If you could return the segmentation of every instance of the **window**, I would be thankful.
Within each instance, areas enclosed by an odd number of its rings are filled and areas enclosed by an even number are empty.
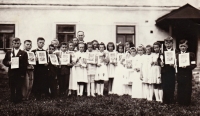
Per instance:
[[[15,25],[13,24],[0,24],[0,49],[10,49],[11,48],[12,40],[12,39],[15,35]]]
[[[57,27],[57,38],[59,42],[68,42],[72,40],[75,36],[76,32],[75,25],[68,25],[58,24]]]
[[[126,41],[132,41],[134,45],[135,43],[135,26],[121,26],[117,25],[116,28],[116,42],[119,43],[120,42],[124,44]]]

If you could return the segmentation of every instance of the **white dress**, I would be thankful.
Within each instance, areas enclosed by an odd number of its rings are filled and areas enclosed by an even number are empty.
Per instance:
[[[152,55],[151,54],[149,55],[143,55],[143,62],[142,69],[143,83],[149,83],[150,77],[151,79],[151,73],[152,75],[151,70],[152,65],[151,67],[152,59]]]
[[[125,68],[123,64],[124,59],[125,61],[125,56],[124,58],[125,54],[123,53],[118,53],[117,56],[117,65],[115,69],[116,73],[115,78],[113,82],[113,92],[114,94],[123,95],[124,93],[125,85],[124,87],[125,75]]]
[[[92,64],[88,63],[87,66],[88,66],[87,69],[87,75],[95,75],[96,73],[96,64]],[[97,53],[96,51],[93,51],[91,52],[95,54],[95,62],[97,62],[97,61],[96,57]],[[86,51],[87,56],[90,52]]]
[[[125,73],[124,71],[125,75],[124,73],[125,79],[124,84],[127,85],[132,85],[132,80],[133,82],[132,78],[133,70],[133,63],[132,65],[133,61],[133,57],[129,54],[126,54],[125,57],[125,62],[126,66],[125,69]]]
[[[108,68],[108,78],[114,78],[115,76],[115,70],[116,66],[110,63],[106,66],[108,66],[107,70]],[[113,52],[108,52],[108,57],[110,61],[111,62],[112,62],[111,59],[113,59],[113,62],[116,62],[116,55],[114,59],[114,56],[109,55],[112,54],[110,53],[117,54],[114,50]]]
[[[84,65],[84,68],[79,66],[75,66],[75,72],[76,70],[75,75],[77,78],[77,82],[82,82],[87,83],[88,82],[87,73],[87,68],[85,67],[86,65],[86,60],[87,56],[85,52],[81,52],[79,51],[77,52],[76,53],[76,57],[78,61],[77,61],[76,65],[81,64],[83,67]]]
[[[75,67],[74,65],[70,70],[70,74],[69,87],[70,90],[77,90],[77,79]],[[72,56],[72,62],[76,62],[75,52],[73,51],[69,51]]]
[[[143,98],[143,84],[141,78],[140,80],[141,72],[141,71],[138,71],[138,72],[135,70],[134,69],[133,75],[132,90],[132,98]],[[142,56],[137,55],[137,57],[136,55],[134,59],[133,57],[133,67],[136,68],[140,69],[141,70],[141,65],[142,67],[143,60]]]
[[[161,68],[158,64],[159,53],[152,53],[153,61],[153,62],[157,62],[157,64],[153,64],[151,70],[151,74],[152,72],[151,76],[151,80],[148,81],[155,84],[160,84],[161,82]]]
[[[99,68],[98,66],[96,70],[95,81],[99,81],[102,80],[107,81],[108,79],[107,71],[107,67],[106,63],[101,59],[106,58],[106,53],[104,52],[98,52],[97,56],[98,58],[97,57],[98,61],[98,64],[102,64],[101,65]]]

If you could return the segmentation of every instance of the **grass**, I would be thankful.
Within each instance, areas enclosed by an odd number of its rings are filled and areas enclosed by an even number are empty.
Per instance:
[[[35,101],[33,95],[31,95],[31,100],[17,104],[11,103],[9,100],[9,94],[10,96],[8,85],[8,78],[2,78],[2,75],[0,75],[0,115],[2,116],[6,115],[6,116],[10,115],[10,116],[14,115],[27,116],[33,116],[37,115],[41,116],[45,115],[52,116],[75,115],[161,115],[159,116],[166,115],[200,115],[200,86],[198,82],[193,81],[193,86],[192,101],[191,105],[187,107],[185,106],[180,106],[177,104],[166,105],[155,101],[150,102],[142,99],[133,99],[129,96],[106,95],[103,97],[85,97],[87,96],[79,97],[59,97],[55,99],[44,98],[39,101]]]

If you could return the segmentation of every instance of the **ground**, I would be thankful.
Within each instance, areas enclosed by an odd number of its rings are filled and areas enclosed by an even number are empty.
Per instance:
[[[31,95],[31,100],[27,101],[17,104],[11,103],[9,100],[9,94],[10,96],[8,85],[8,79],[3,76],[5,75],[0,75],[0,116],[9,115],[18,115],[22,116],[43,115],[53,116],[70,115],[155,115],[193,115],[200,115],[200,86],[199,81],[193,81],[193,86],[192,101],[191,105],[187,107],[185,106],[179,106],[176,102],[175,104],[167,105],[153,101],[149,101],[137,99],[133,99],[129,96],[106,95],[103,97],[85,97],[87,96],[79,97],[59,97],[55,99],[45,98],[39,101],[35,101],[33,95]],[[175,97],[176,99],[176,94]]]

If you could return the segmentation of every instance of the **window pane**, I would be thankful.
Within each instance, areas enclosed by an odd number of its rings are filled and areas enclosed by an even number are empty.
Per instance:
[[[75,26],[73,25],[57,25],[57,33],[69,33],[67,32],[71,33],[71,32],[75,33]]]
[[[14,33],[14,26],[15,28],[14,24],[0,24],[0,33]]]
[[[116,42],[119,43],[120,42],[124,44],[126,40],[126,36],[124,35],[117,35],[117,39]]]
[[[0,34],[0,48],[4,48],[3,45],[3,34]]]
[[[68,42],[73,39],[73,36],[74,38],[75,34],[58,34],[57,36],[58,40],[60,43],[63,42]]]
[[[134,44],[134,38],[135,40],[134,35],[126,35],[126,40],[128,41],[132,41]]]
[[[14,34],[4,34],[5,44],[5,48],[11,48],[12,46],[12,39],[14,36]]]
[[[123,26],[125,27],[119,26],[121,27],[117,27],[117,33],[121,34],[119,33],[124,33],[127,34],[125,33],[130,34],[134,34],[135,33],[135,29],[133,25],[133,27],[127,27]]]

